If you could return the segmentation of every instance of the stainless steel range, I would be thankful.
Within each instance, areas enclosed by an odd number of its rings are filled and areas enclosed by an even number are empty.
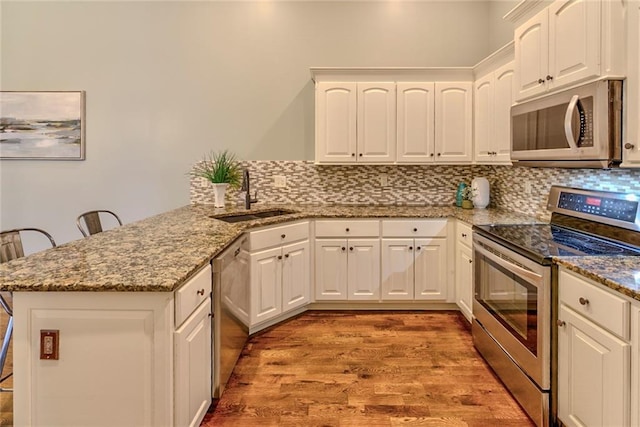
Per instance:
[[[630,194],[596,191],[555,186],[551,188],[547,207],[552,213],[551,224],[522,224],[474,226],[473,248],[474,252],[474,319],[472,331],[475,346],[532,419],[539,427],[555,424],[556,406],[555,402],[557,341],[555,322],[557,318],[557,285],[555,269],[552,265],[552,257],[602,255],[640,255],[640,222],[639,197]]]

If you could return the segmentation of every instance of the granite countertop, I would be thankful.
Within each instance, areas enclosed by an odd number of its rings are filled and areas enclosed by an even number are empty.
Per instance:
[[[243,208],[215,208],[210,205],[190,205],[69,243],[0,265],[0,291],[55,291],[172,292],[184,283],[190,276],[207,263],[247,230],[301,219],[322,218],[455,218],[473,225],[500,223],[540,223],[536,218],[500,209],[477,209],[467,210],[451,206],[368,206],[326,205],[261,205],[248,211]],[[555,263],[566,267],[628,296],[640,301],[640,257],[563,257],[554,259]],[[236,223],[227,223],[210,217],[260,212],[272,209],[285,209],[295,212],[286,215]]]
[[[568,269],[617,291],[636,300],[640,301],[640,257],[626,256],[589,256],[585,257],[562,257],[554,258],[555,263]]]
[[[231,224],[208,217],[248,212],[242,208],[215,208],[210,205],[190,205],[69,243],[0,265],[0,291],[51,291],[172,292],[248,229],[306,218],[377,218],[381,217],[432,218],[454,217],[473,224],[539,222],[534,218],[498,209],[480,209],[466,210],[452,206],[325,206],[261,205],[252,209],[252,213],[273,209],[288,209],[297,213],[282,216]]]

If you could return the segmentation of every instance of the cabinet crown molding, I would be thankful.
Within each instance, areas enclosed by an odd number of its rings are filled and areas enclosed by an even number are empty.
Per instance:
[[[513,40],[508,43],[477,63],[473,68],[475,79],[485,75],[497,68],[514,60],[515,56],[515,44]]]
[[[552,0],[523,0],[503,16],[503,19],[514,23],[516,27],[522,24],[528,19],[552,3]]]
[[[366,67],[344,67],[340,68],[328,67],[312,67],[310,70],[313,81],[317,83],[322,81],[359,82],[377,82],[381,81],[396,82],[427,81],[468,81],[473,80],[473,67],[384,67],[380,68]]]

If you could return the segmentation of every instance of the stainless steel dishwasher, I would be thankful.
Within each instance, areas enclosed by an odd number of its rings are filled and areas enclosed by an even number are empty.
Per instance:
[[[247,340],[249,328],[249,288],[250,284],[249,267],[249,254],[245,247],[247,240],[247,236],[242,236],[233,243],[213,261],[214,275],[213,304],[214,308],[213,347],[213,387],[212,394],[214,398],[219,398],[222,394],[229,378]]]

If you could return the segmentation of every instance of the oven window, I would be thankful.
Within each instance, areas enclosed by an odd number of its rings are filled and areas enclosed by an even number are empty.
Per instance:
[[[493,263],[483,256],[476,276],[476,301],[478,302],[533,354],[537,356],[537,341],[538,289],[533,285],[499,265]]]

